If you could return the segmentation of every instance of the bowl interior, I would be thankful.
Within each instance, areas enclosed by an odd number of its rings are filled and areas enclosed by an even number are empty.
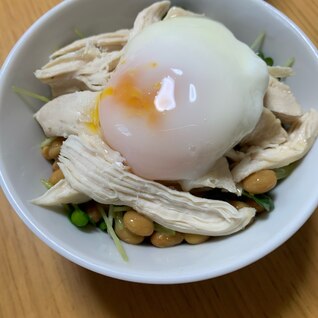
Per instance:
[[[44,137],[42,131],[33,118],[34,112],[40,107],[40,103],[32,101],[30,106],[13,93],[11,87],[15,85],[44,95],[48,94],[48,88],[41,84],[32,74],[35,70],[45,64],[50,53],[62,46],[76,39],[73,29],[78,27],[85,36],[130,27],[137,13],[153,1],[141,0],[131,2],[128,6],[126,1],[110,0],[73,0],[63,2],[39,20],[26,33],[13,49],[2,70],[0,81],[0,169],[2,186],[9,200],[19,215],[35,234],[62,255],[83,266],[106,275],[126,280],[151,283],[173,283],[194,281],[217,276],[232,271],[248,264],[265,255],[289,238],[307,219],[316,207],[318,196],[316,181],[318,177],[318,170],[314,169],[318,152],[318,145],[315,146],[290,177],[279,185],[275,191],[275,210],[258,218],[254,224],[244,231],[228,237],[215,239],[197,246],[183,245],[167,249],[159,249],[147,246],[133,246],[124,244],[129,257],[129,263],[123,262],[108,236],[96,230],[81,231],[72,226],[61,211],[41,208],[33,205],[29,201],[45,192],[39,180],[50,175],[50,165],[39,155],[39,145]],[[312,83],[318,83],[318,65],[317,52],[300,30],[285,17],[266,3],[255,0],[232,1],[228,0],[203,0],[191,1],[181,0],[172,2],[187,9],[202,13],[224,23],[242,41],[250,45],[261,31],[266,31],[267,35],[264,50],[267,55],[273,56],[277,64],[281,64],[292,56],[296,58],[295,70],[296,76],[287,80],[297,98],[305,109],[318,107],[318,90],[314,89]]]

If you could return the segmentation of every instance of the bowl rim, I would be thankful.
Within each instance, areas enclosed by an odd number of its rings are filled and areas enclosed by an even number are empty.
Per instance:
[[[318,194],[307,203],[307,209],[287,228],[286,228],[271,240],[267,241],[257,253],[254,251],[245,254],[245,256],[218,269],[214,270],[208,269],[193,273],[187,274],[181,274],[177,277],[159,277],[121,272],[117,271],[112,268],[97,265],[83,259],[55,242],[51,239],[29,219],[23,210],[23,202],[18,199],[14,194],[14,190],[0,160],[0,185],[7,199],[15,211],[31,231],[46,244],[56,252],[71,261],[85,268],[104,275],[118,279],[127,281],[152,284],[171,284],[186,283],[204,280],[224,275],[242,268],[255,262],[273,251],[289,239],[308,219],[317,207],[318,203]],[[22,45],[26,42],[32,33],[46,23],[47,19],[76,2],[76,0],[65,0],[53,7],[33,23],[20,38],[9,53],[0,71],[0,97],[4,93],[2,88],[6,78],[7,69]],[[250,0],[258,5],[265,7],[290,26],[302,39],[318,59],[318,53],[316,47],[302,30],[290,19],[283,13],[265,1]]]

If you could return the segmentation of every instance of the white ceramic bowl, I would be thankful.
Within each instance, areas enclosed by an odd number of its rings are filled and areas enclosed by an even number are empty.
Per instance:
[[[71,225],[64,214],[32,205],[29,201],[44,192],[40,179],[49,175],[50,171],[49,164],[39,155],[39,145],[43,138],[42,131],[32,117],[34,111],[12,92],[11,86],[15,85],[44,94],[48,93],[48,89],[35,79],[32,73],[46,62],[51,52],[75,39],[73,31],[75,26],[88,35],[130,27],[138,11],[154,1],[140,0],[130,1],[118,0],[74,0],[63,2],[43,16],[26,32],[13,49],[3,66],[0,82],[0,161],[1,185],[8,199],[18,214],[30,229],[49,246],[68,259],[82,266],[105,275],[125,280],[149,283],[176,283],[196,281],[214,277],[234,271],[259,259],[279,246],[298,230],[316,208],[318,200],[318,171],[317,167],[318,149],[317,143],[299,166],[290,177],[279,185],[275,191],[275,210],[258,218],[254,224],[244,231],[230,237],[220,238],[198,246],[183,245],[166,249],[158,249],[153,247],[124,245],[129,257],[128,264],[122,260],[109,237],[103,233],[96,231],[87,232],[79,230]],[[266,3],[259,0],[203,0],[189,1],[183,0],[172,3],[197,12],[202,12],[211,17],[222,22],[235,33],[238,38],[250,44],[262,30],[267,32],[264,50],[268,55],[273,56],[278,65],[293,55],[296,59],[295,69],[296,75],[288,80],[296,96],[305,109],[318,106],[318,91],[312,83],[318,83],[318,64],[317,51],[305,35],[286,17]]]

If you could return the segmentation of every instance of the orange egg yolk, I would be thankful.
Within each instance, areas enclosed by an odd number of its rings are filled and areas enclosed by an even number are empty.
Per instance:
[[[146,117],[149,123],[153,123],[157,122],[160,115],[154,104],[155,99],[161,86],[160,82],[148,85],[146,88],[139,86],[138,79],[142,78],[142,70],[138,70],[134,69],[124,73],[118,78],[115,84],[104,89],[99,100],[103,100],[107,98],[111,98],[107,103],[107,107],[121,107],[128,116]],[[148,65],[154,69],[157,64],[152,63]]]

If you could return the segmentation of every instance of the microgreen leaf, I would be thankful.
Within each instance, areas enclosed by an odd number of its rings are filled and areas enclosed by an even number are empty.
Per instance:
[[[19,87],[13,86],[12,85],[12,89],[16,94],[24,96],[28,96],[41,101],[45,103],[49,102],[50,100],[50,99],[46,97],[33,92],[27,90]]]
[[[106,214],[102,206],[98,205],[97,206],[97,207],[101,214],[107,227],[107,230],[109,234],[113,240],[117,249],[121,256],[122,256],[123,260],[128,261],[128,257],[120,241],[112,227]]]
[[[262,48],[265,38],[266,34],[265,32],[261,32],[257,37],[250,47],[252,50],[256,52],[256,51],[260,51]]]
[[[51,184],[48,180],[44,179],[41,179],[41,182],[46,189],[50,189],[53,185],[54,184]]]
[[[272,66],[274,65],[274,61],[273,58],[269,57],[266,57],[262,51],[258,51],[257,53],[256,51],[257,56],[259,56],[268,66]]]
[[[85,38],[85,36],[78,28],[74,28],[74,33],[81,39]]]
[[[279,168],[274,169],[274,172],[275,170],[277,180],[279,180],[283,179],[287,177],[291,174],[298,164],[298,161],[296,161],[286,166]]]
[[[247,197],[253,200],[259,205],[261,206],[268,212],[272,211],[274,208],[274,203],[272,199],[269,195],[265,194],[254,195],[249,193],[245,191],[243,191],[242,195]]]
[[[296,58],[292,57],[290,58],[285,62],[283,66],[288,67],[292,67],[295,63],[295,59]]]

